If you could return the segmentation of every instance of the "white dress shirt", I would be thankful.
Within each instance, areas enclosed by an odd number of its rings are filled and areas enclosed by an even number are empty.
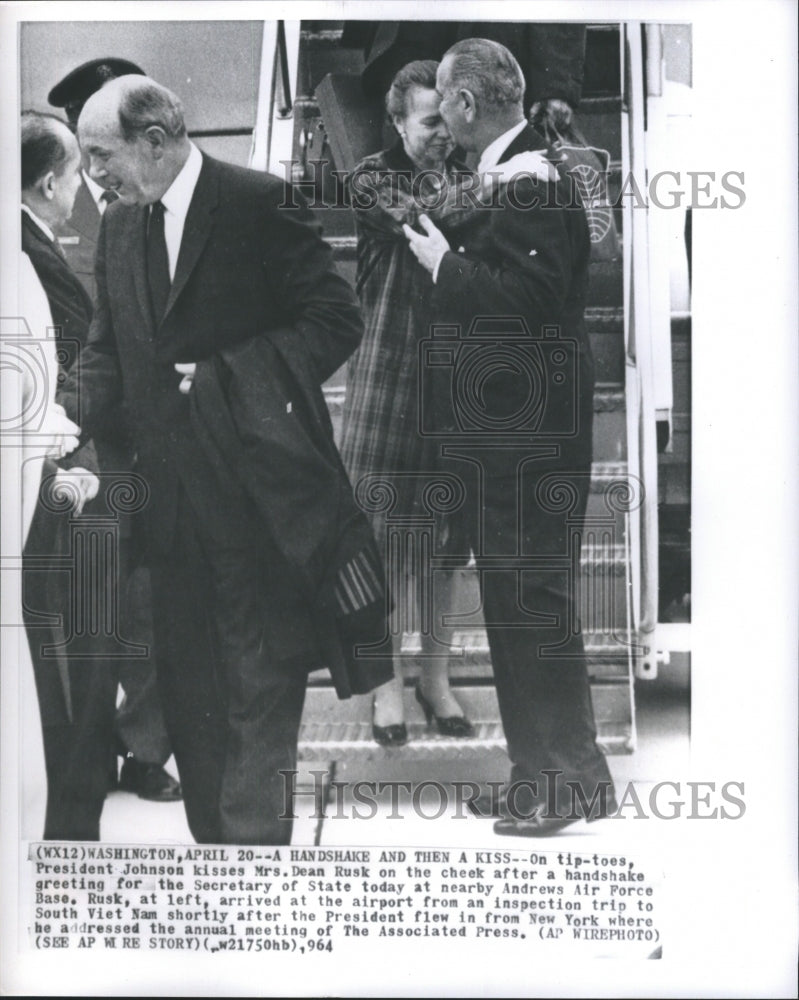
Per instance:
[[[87,188],[100,214],[103,215],[108,205],[107,200],[103,197],[107,189],[103,187],[92,179],[85,170],[82,170],[82,175]]]
[[[499,136],[486,147],[483,152],[477,168],[477,174],[482,175],[498,164],[503,154],[515,139],[525,128],[528,123],[523,119],[514,126]]]
[[[169,266],[170,280],[174,280],[175,272],[186,218],[202,166],[202,154],[192,142],[188,158],[170,187],[160,199],[164,207],[164,230]]]

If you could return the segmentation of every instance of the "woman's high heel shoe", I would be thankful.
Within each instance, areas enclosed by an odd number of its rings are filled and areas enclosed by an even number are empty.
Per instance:
[[[373,721],[372,728],[372,732],[375,742],[384,747],[399,747],[405,745],[408,741],[408,731],[405,722],[381,726],[374,722],[376,710],[376,701],[373,697],[372,706],[372,715]]]
[[[407,727],[405,723],[391,725],[384,727],[379,726],[373,723],[372,730],[374,740],[380,745],[386,747],[399,747],[405,745],[408,741],[408,736]]]
[[[463,738],[473,735],[474,730],[471,722],[464,716],[457,716],[441,717],[436,714],[432,705],[421,692],[421,683],[417,681],[415,692],[415,697],[423,712],[429,726],[434,718],[440,735]]]

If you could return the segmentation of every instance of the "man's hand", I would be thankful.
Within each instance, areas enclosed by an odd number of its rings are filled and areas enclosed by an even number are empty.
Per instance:
[[[99,489],[99,478],[86,468],[76,467],[68,470],[58,469],[52,487],[53,498],[71,502],[74,513],[78,514],[82,513],[85,503],[95,498]]]
[[[409,242],[410,250],[428,272],[435,276],[441,259],[450,248],[445,237],[430,220],[426,214],[420,214],[419,221],[427,235],[418,234],[406,224],[403,225],[403,230]]]
[[[186,363],[182,364],[176,363],[174,367],[176,371],[184,376],[179,385],[179,391],[184,394],[188,394],[192,385],[196,369],[196,363]]]
[[[57,460],[70,453],[78,447],[79,441],[80,427],[68,418],[62,406],[53,402],[47,410],[41,431],[49,436],[46,453],[47,457]]]

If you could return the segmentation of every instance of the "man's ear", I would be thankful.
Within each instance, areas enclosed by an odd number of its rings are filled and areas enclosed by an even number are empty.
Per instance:
[[[159,159],[163,156],[167,137],[163,128],[157,125],[150,125],[143,135],[149,146],[154,158]]]
[[[49,201],[55,197],[55,193],[56,175],[54,171],[50,171],[36,182],[35,188],[42,198]]]
[[[467,89],[461,89],[458,94],[462,104],[462,109],[465,120],[469,123],[474,121],[476,114],[476,105],[473,93]]]

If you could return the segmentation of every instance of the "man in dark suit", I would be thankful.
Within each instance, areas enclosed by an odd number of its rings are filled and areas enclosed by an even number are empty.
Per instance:
[[[159,680],[167,726],[180,773],[189,827],[199,842],[287,843],[292,821],[279,818],[284,809],[280,769],[293,769],[308,666],[324,662],[276,544],[267,534],[238,477],[213,459],[192,420],[191,396],[177,368],[207,362],[235,345],[263,336],[300,358],[319,386],[356,347],[363,330],[356,301],[347,283],[336,274],[330,253],[303,202],[277,178],[224,164],[202,155],[187,137],[180,101],[149,78],[127,76],[110,82],[85,103],[77,132],[93,178],[120,196],[104,215],[96,256],[97,300],[89,344],[62,395],[65,408],[89,435],[115,401],[125,397],[142,473],[149,485],[149,502],[143,513],[149,540]]]
[[[448,398],[437,385],[438,427],[451,446],[444,451],[458,467],[473,495],[465,526],[481,573],[483,602],[499,705],[512,766],[506,814],[494,826],[498,834],[542,836],[579,819],[604,817],[615,809],[613,787],[604,757],[598,749],[577,604],[580,541],[591,473],[593,364],[583,320],[589,259],[589,238],[584,211],[544,155],[545,144],[523,115],[524,76],[511,52],[494,40],[470,39],[455,44],[443,57],[437,77],[441,114],[456,142],[478,159],[486,204],[465,244],[453,252],[442,235],[424,216],[424,235],[405,227],[412,251],[433,276],[435,319],[459,330],[458,342],[435,344],[456,351]]]
[[[66,262],[55,233],[69,216],[80,181],[80,172],[75,170],[75,156],[80,157],[77,142],[63,122],[53,116],[24,111],[21,122],[22,190],[21,247],[30,259],[46,295],[56,333],[59,353],[59,377],[63,378],[87,340],[93,305],[87,293]],[[94,498],[88,495],[88,478],[99,472],[96,450],[93,443],[80,448],[59,463],[61,470],[71,470],[70,481],[80,486],[80,506]]]
[[[98,643],[73,634],[74,609],[81,595],[71,592],[67,568],[79,540],[74,529],[81,519],[75,517],[98,492],[97,463],[91,442],[57,464],[46,459],[40,493],[23,554],[23,611],[37,691],[42,728],[47,785],[44,839],[97,840],[107,778],[107,750],[114,722],[116,675],[98,655]],[[75,138],[64,123],[48,115],[25,112],[21,124],[22,210],[22,248],[29,256],[47,296],[60,350],[60,371],[66,371],[87,335],[92,306],[83,287],[67,266],[52,231],[68,217],[80,182],[80,154]]]
[[[133,792],[150,801],[171,802],[181,798],[180,786],[164,767],[172,752],[165,726],[157,688],[151,619],[149,572],[141,562],[136,541],[131,535],[129,519],[122,518],[119,542],[120,613],[125,637],[151,648],[148,658],[119,659],[117,671],[124,698],[116,714],[114,744],[110,749],[110,787]],[[82,168],[81,181],[70,218],[57,227],[55,232],[68,264],[93,300],[95,295],[94,262],[102,215],[117,195],[98,184]],[[123,75],[145,75],[140,67],[126,59],[107,57],[89,61],[75,68],[51,89],[47,99],[52,106],[64,109],[70,126],[75,132],[80,114],[87,99],[109,81]],[[114,444],[107,440],[102,442],[101,469],[107,473],[122,473],[131,468],[132,459],[124,423],[124,414],[119,411]],[[117,756],[122,758],[121,774],[117,775]]]

